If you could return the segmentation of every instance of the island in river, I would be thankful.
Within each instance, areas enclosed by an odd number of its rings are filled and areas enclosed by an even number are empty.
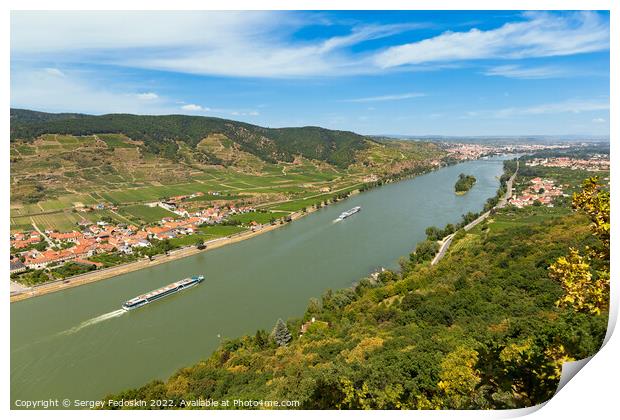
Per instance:
[[[476,182],[476,178],[474,176],[461,173],[457,181],[454,186],[456,194],[461,195],[467,193],[473,186]]]

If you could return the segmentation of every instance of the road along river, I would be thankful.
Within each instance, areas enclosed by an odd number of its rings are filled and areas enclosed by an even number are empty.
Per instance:
[[[466,162],[410,179],[371,190],[325,208],[283,227],[242,242],[106,280],[11,304],[11,398],[13,407],[16,400],[63,399],[97,399],[109,393],[140,385],[157,378],[164,379],[177,369],[207,358],[223,338],[255,333],[258,328],[270,329],[278,318],[301,317],[310,297],[319,297],[325,290],[346,287],[380,267],[397,268],[398,258],[409,253],[416,243],[424,239],[426,226],[459,222],[463,213],[480,211],[487,199],[495,195],[506,157],[495,157],[490,159]],[[193,274],[203,274],[207,279],[200,285],[127,313],[119,309],[122,301]],[[467,194],[459,196],[454,193],[454,184],[460,173],[472,174],[478,181]],[[355,206],[362,206],[360,212],[338,223],[333,223],[340,213]]]

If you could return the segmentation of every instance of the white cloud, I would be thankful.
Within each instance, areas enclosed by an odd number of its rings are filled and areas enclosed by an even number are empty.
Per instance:
[[[402,100],[427,96],[423,93],[419,93],[414,92],[410,93],[398,94],[369,97],[349,99],[342,100],[341,102],[351,102],[355,103],[374,102],[389,101]]]
[[[224,117],[230,117],[228,116],[237,117],[253,117],[261,115],[258,111],[254,110],[240,110],[220,108],[212,108],[206,107],[196,104],[186,104],[180,107],[182,110],[193,113],[198,113],[202,115],[208,115]]]
[[[160,98],[158,97],[160,96],[153,92],[147,92],[143,93],[139,93],[135,95],[139,98],[138,99],[149,101],[150,100],[154,100]]]
[[[374,63],[378,66],[384,68],[415,64],[466,60],[508,58],[512,59],[534,57],[560,56],[604,50],[609,48],[609,24],[595,12],[581,12],[562,15],[543,13],[527,13],[525,21],[507,23],[496,29],[486,30],[472,29],[466,32],[446,32],[438,36],[407,44],[391,47],[374,57]]]
[[[186,111],[195,112],[204,111],[208,111],[211,109],[207,108],[206,108],[196,104],[188,104],[181,106],[182,107],[180,108]]]
[[[44,71],[48,74],[54,76],[61,77],[65,77],[65,75],[60,69],[56,68],[45,68]]]
[[[503,65],[494,67],[493,67],[484,72],[485,75],[490,76],[498,76],[521,79],[540,79],[556,77],[566,75],[566,70],[552,66],[526,67],[515,65]]]
[[[602,118],[596,118],[592,119],[592,122],[597,123],[605,123],[606,121],[606,119]]]

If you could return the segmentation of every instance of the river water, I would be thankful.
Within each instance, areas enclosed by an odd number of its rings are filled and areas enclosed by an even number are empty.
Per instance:
[[[459,222],[463,213],[480,211],[488,198],[495,195],[506,156],[457,164],[414,178],[376,188],[320,210],[284,227],[235,244],[110,279],[11,304],[11,400],[63,399],[98,399],[106,394],[141,385],[156,378],[165,379],[179,368],[207,358],[223,338],[252,334],[259,328],[271,329],[277,319],[301,316],[310,298],[319,297],[325,290],[346,287],[380,267],[397,268],[398,258],[411,252],[416,243],[424,239],[426,226]],[[128,313],[119,310],[123,301],[142,293],[194,274],[204,274],[207,278],[201,285]],[[478,181],[466,195],[457,196],[453,189],[459,173],[473,174]],[[360,205],[362,211],[341,222],[333,222],[341,212]]]

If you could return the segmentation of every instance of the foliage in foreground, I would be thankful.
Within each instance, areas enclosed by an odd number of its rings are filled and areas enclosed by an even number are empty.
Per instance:
[[[165,382],[155,381],[140,388],[126,391],[105,399],[172,399],[178,405],[184,400],[204,399],[299,400],[302,408],[424,409],[517,408],[543,403],[554,395],[560,377],[562,363],[587,357],[598,350],[606,332],[607,314],[605,305],[598,311],[585,311],[573,305],[555,305],[566,296],[562,281],[555,281],[548,273],[550,265],[574,249],[588,247],[591,266],[604,271],[606,254],[608,267],[608,242],[598,229],[605,231],[605,221],[597,224],[598,211],[579,205],[580,196],[575,197],[576,208],[585,209],[594,225],[589,227],[587,217],[580,213],[532,222],[519,223],[518,215],[500,228],[489,223],[460,238],[448,255],[434,267],[412,257],[401,273],[382,272],[375,281],[366,278],[354,288],[326,292],[320,300],[312,299],[303,319],[288,322],[288,330],[298,332],[302,322],[308,327],[303,335],[296,334],[285,346],[279,346],[265,331],[226,342],[205,361],[179,371]],[[587,185],[583,197],[587,203],[598,198],[589,196]],[[512,210],[506,208],[493,217],[499,219]]]
[[[569,306],[578,311],[597,314],[608,310],[609,298],[610,265],[610,196],[609,191],[602,190],[598,182],[598,178],[594,177],[584,181],[581,192],[573,194],[573,207],[586,213],[590,219],[592,233],[599,240],[594,247],[586,246],[584,251],[586,256],[582,256],[578,249],[571,248],[568,256],[560,257],[555,263],[550,266],[550,276],[561,283],[565,293],[556,303],[560,306]]]

